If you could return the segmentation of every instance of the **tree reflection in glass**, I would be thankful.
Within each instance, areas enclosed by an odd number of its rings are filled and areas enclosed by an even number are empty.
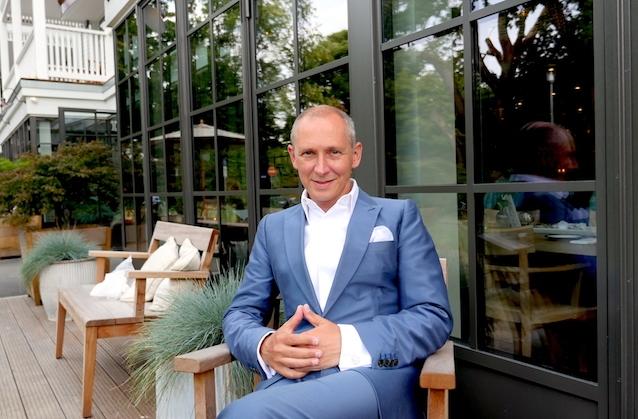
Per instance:
[[[480,58],[476,69],[477,77],[475,113],[478,157],[477,178],[483,182],[508,181],[516,169],[510,156],[520,153],[522,145],[521,129],[527,124],[535,122],[553,123],[569,130],[574,140],[575,152],[574,157],[578,167],[563,180],[581,180],[594,179],[595,173],[594,159],[593,74],[592,0],[561,0],[559,1],[531,2],[478,20],[476,31]]]
[[[164,99],[164,120],[169,120],[177,117],[179,112],[179,106],[178,87],[179,83],[178,76],[177,50],[174,48],[167,53],[163,55],[162,62],[162,68],[163,78],[162,82]]]
[[[134,193],[133,184],[133,156],[131,143],[132,139],[122,139],[120,143],[121,169],[122,167],[122,181],[123,193]]]
[[[151,126],[158,124],[162,121],[162,102],[161,104],[162,90],[160,63],[159,58],[147,66],[146,74],[148,81],[148,102],[149,124]]]
[[[131,76],[130,80],[131,86],[132,107],[131,120],[131,128],[133,133],[141,132],[141,91],[139,81],[139,75],[136,73]]]
[[[293,0],[263,0],[257,2],[256,31],[256,49],[257,79],[258,87],[262,87],[292,76],[294,67],[293,26]]]
[[[143,173],[143,152],[142,143],[140,138],[132,138],[132,152],[133,168],[134,188],[134,192],[140,194],[144,194]]]
[[[161,15],[161,29],[160,33],[161,35],[162,49],[175,43],[176,37],[176,28],[175,24],[176,20],[175,7],[175,0],[159,0],[160,11]]]
[[[295,108],[295,92],[293,83],[266,92],[258,96],[259,139],[260,183],[262,189],[279,188],[293,188],[299,185],[297,174],[290,162],[286,147],[289,143],[289,134],[296,115]]]
[[[383,40],[386,41],[428,28],[447,21],[462,14],[462,0],[431,0],[427,1],[417,0],[383,0],[382,5],[383,33]]]
[[[147,4],[143,9],[145,32],[146,55],[147,59],[151,58],[154,54],[158,52],[160,47],[160,34],[163,30],[159,10],[154,0]]]
[[[182,190],[181,173],[181,135],[179,123],[174,123],[169,125],[165,129],[166,171],[167,183],[167,190],[170,192],[178,192]]]
[[[193,131],[194,145],[193,143],[194,152],[193,167],[194,189],[200,191],[216,191],[216,158],[214,132],[214,125],[213,112],[211,111],[193,117]]]
[[[212,103],[212,82],[211,61],[212,57],[209,25],[205,25],[190,37],[191,59],[191,75],[192,97],[192,105],[193,109],[198,109]]]
[[[307,78],[300,81],[300,99],[301,109],[303,110],[309,107],[324,104],[333,106],[343,110],[344,112],[349,113],[350,106],[349,87],[349,79],[348,66],[346,65],[333,70],[329,70]]]
[[[384,56],[384,73],[386,130],[387,184],[422,185],[464,183],[466,178],[464,108],[464,75],[463,42],[460,28],[441,35],[430,37],[388,51]]]
[[[247,190],[246,177],[246,161],[243,110],[243,101],[237,101],[216,110],[217,116],[217,127],[216,131],[217,139],[217,145],[219,152],[219,161],[218,168],[220,172],[219,176],[220,182],[220,190],[232,191],[233,190]]]
[[[298,19],[297,23],[298,29],[300,71],[305,71],[348,55],[348,23],[347,2],[340,0],[297,0]]]
[[[120,123],[120,133],[122,137],[129,135],[131,132],[130,107],[131,109],[129,86],[129,80],[123,82],[118,85],[118,92]]]
[[[165,163],[164,142],[163,129],[158,129],[150,132],[149,137],[150,165],[150,174],[151,192],[166,192],[166,176]]]
[[[189,27],[194,27],[205,20],[208,16],[209,12],[209,0],[189,0],[187,3],[187,8]]]
[[[241,94],[242,90],[242,73],[241,22],[239,5],[236,5],[223,14],[215,18],[213,22],[214,51],[216,100],[220,101],[232,96]]]

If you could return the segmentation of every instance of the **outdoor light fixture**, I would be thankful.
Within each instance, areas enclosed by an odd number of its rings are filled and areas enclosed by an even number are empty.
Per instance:
[[[554,124],[554,105],[553,101],[554,95],[553,85],[555,80],[555,69],[553,66],[549,66],[546,75],[547,82],[549,83],[549,95],[550,117],[550,122]]]

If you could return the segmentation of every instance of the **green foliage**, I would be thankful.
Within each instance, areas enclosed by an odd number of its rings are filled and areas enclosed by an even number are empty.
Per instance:
[[[52,156],[34,155],[25,156],[22,162],[9,170],[0,172],[0,214],[7,214],[9,223],[15,225],[24,225],[32,216],[53,212],[57,226],[71,226],[77,223],[109,223],[119,203],[119,178],[113,163],[111,149],[100,141],[85,143],[76,143],[61,146]]]
[[[212,346],[223,342],[222,327],[222,319],[235,294],[243,275],[243,268],[239,267],[224,272],[214,281],[204,287],[174,294],[171,305],[164,315],[155,321],[144,324],[139,337],[128,349],[127,360],[130,367],[134,401],[138,403],[155,388],[156,371],[163,371],[166,375],[163,388],[158,389],[157,397],[163,397],[177,377],[177,373],[172,368],[173,357]],[[233,363],[232,379],[228,391],[239,398],[252,389],[252,375],[237,363]]]
[[[20,160],[12,161],[11,160],[1,157],[0,158],[0,173],[8,171],[13,170],[24,165],[25,163],[24,161],[19,159]]]
[[[31,285],[31,281],[46,267],[56,262],[68,260],[75,260],[87,258],[89,250],[91,246],[79,233],[72,231],[61,231],[42,236],[33,248],[22,261],[21,272],[22,280],[27,288]]]

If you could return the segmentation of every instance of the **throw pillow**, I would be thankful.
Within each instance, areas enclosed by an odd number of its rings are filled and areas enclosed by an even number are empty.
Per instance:
[[[167,271],[179,257],[178,246],[173,237],[171,235],[165,243],[152,253],[140,269],[142,271]],[[146,278],[145,302],[151,301],[155,293],[163,278]],[[135,290],[135,283],[133,283],[124,293],[120,299],[123,301],[134,302]]]
[[[127,272],[135,269],[132,262],[132,258],[130,256],[123,261],[112,271],[106,274],[103,281],[95,285],[91,290],[90,295],[96,297],[104,297],[112,299],[119,299],[121,296],[128,287],[127,282]]]

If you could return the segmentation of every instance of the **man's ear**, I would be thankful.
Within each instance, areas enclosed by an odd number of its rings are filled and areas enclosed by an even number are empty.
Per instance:
[[[353,158],[352,167],[353,169],[358,167],[359,166],[361,161],[363,148],[363,144],[361,142],[357,142],[354,147],[353,150]]]
[[[291,160],[291,162],[294,168],[297,169],[296,164],[296,157],[294,152],[294,148],[292,144],[290,144],[287,146],[287,150]]]

